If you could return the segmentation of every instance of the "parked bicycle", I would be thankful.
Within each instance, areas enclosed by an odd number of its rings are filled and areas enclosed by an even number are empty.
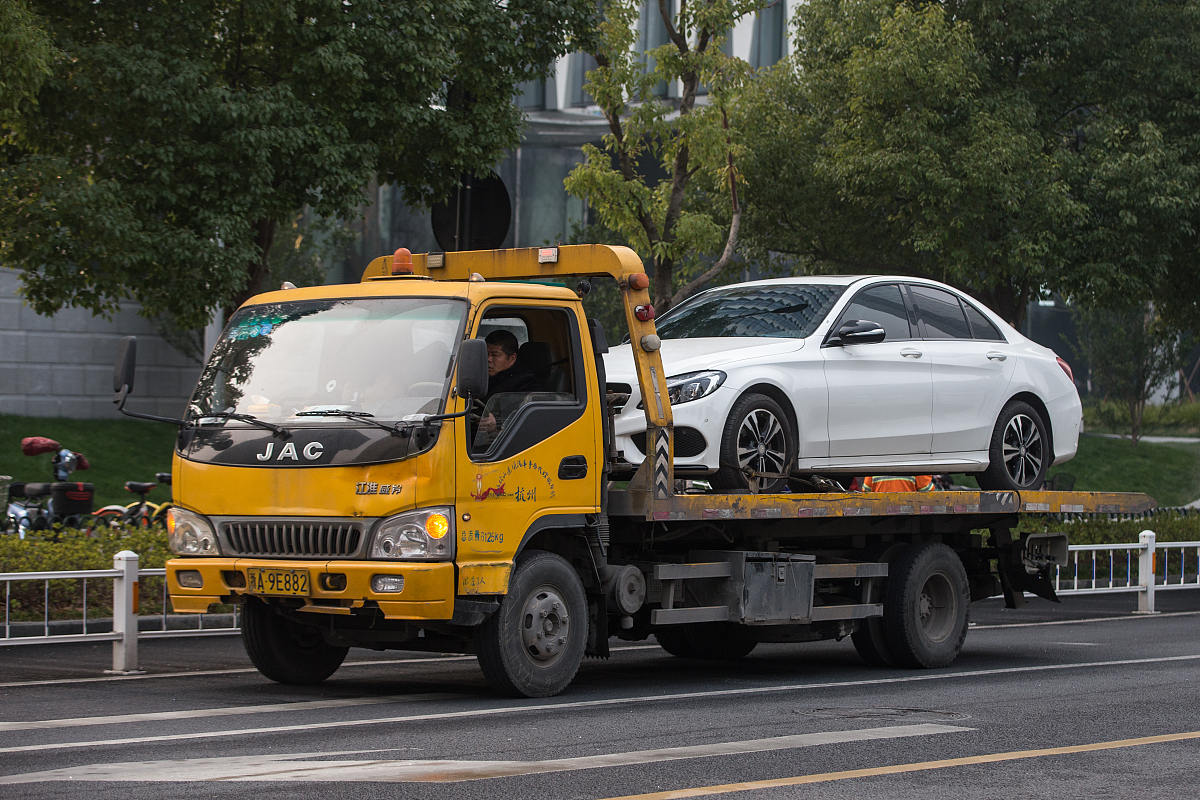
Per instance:
[[[90,465],[84,455],[65,448],[57,441],[44,437],[27,437],[21,441],[22,453],[31,457],[54,452],[51,463],[54,482],[44,483],[30,483],[7,480],[5,512],[0,522],[0,532],[12,533],[24,538],[26,532],[50,530],[56,524],[77,528],[89,525],[94,501],[94,487],[92,483],[72,482],[68,480],[73,472],[90,469]]]
[[[171,486],[171,472],[157,472],[155,482],[147,482],[127,481],[124,486],[127,491],[137,495],[140,499],[127,505],[113,504],[102,507],[94,512],[93,516],[102,522],[111,525],[132,525],[147,527],[154,524],[165,523],[167,511],[173,504],[169,499],[161,503],[155,503],[148,500],[147,495],[160,485]]]

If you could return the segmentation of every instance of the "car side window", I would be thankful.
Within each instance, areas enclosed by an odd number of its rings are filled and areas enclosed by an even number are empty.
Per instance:
[[[958,298],[949,292],[931,287],[915,285],[909,285],[923,329],[923,339],[971,339],[972,335]]]
[[[972,330],[973,336],[976,340],[1007,341],[993,323],[970,303],[963,303]]]
[[[587,400],[576,388],[584,385],[582,372],[581,341],[575,318],[561,309],[505,306],[488,310],[478,326],[477,337],[487,340],[489,353],[489,388],[486,397],[475,399],[470,419],[469,450],[475,461],[493,461],[512,456],[559,432],[582,415]]]
[[[903,340],[912,338],[906,307],[898,285],[893,284],[868,287],[857,294],[852,300],[843,313],[839,325],[848,320],[865,320],[877,323],[886,331],[885,341]]]

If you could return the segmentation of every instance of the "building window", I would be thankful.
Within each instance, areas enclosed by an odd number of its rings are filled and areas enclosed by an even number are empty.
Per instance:
[[[751,65],[756,68],[771,66],[780,61],[785,53],[786,37],[786,9],[784,0],[776,0],[772,4],[756,12],[751,48]]]

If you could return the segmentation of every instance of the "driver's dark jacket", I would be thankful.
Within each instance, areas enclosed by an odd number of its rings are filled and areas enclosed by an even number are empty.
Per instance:
[[[519,392],[540,392],[544,389],[532,372],[523,364],[517,362],[512,366],[490,377],[485,402],[494,395],[502,393]]]

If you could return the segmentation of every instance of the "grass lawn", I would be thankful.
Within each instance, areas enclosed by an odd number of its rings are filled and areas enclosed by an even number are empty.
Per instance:
[[[47,482],[52,480],[50,454],[33,457],[24,456],[20,449],[20,441],[27,436],[43,436],[56,440],[66,448],[85,454],[91,466],[90,470],[74,473],[71,479],[95,484],[97,507],[112,503],[128,504],[137,498],[123,489],[126,480],[153,481],[156,471],[170,471],[176,428],[168,424],[137,420],[80,420],[61,418],[34,418],[0,414],[0,473],[24,482]],[[160,502],[170,499],[169,487],[159,487],[147,495],[151,501]]]

